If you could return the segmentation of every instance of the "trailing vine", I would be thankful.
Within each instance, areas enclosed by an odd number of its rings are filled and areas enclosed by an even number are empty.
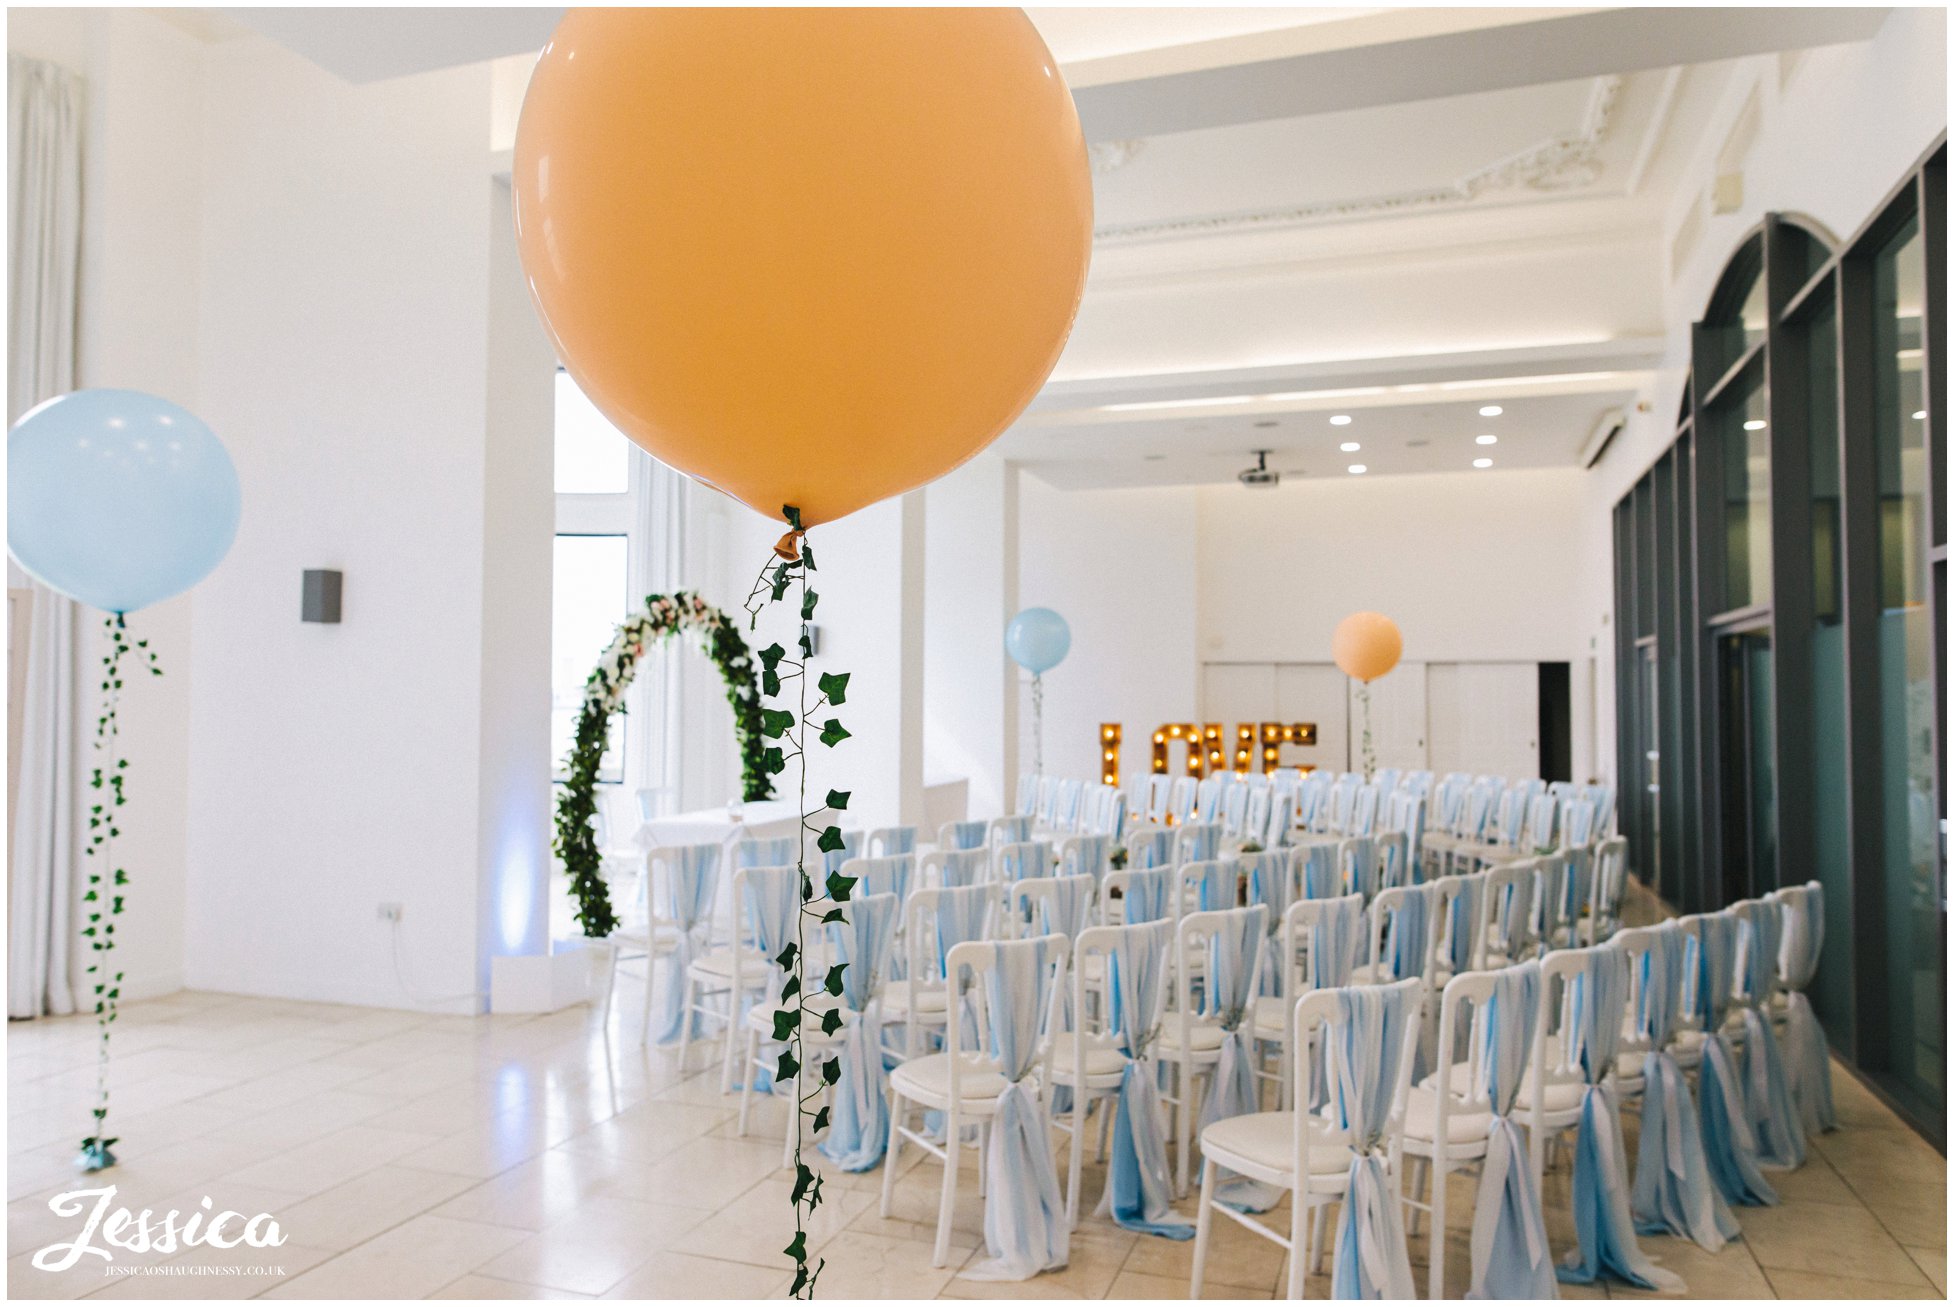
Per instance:
[[[697,595],[682,590],[671,596],[648,596],[643,611],[626,620],[588,678],[571,749],[566,759],[566,781],[557,803],[555,849],[569,876],[578,908],[575,915],[588,938],[606,938],[619,924],[601,873],[602,858],[595,832],[597,778],[607,743],[611,715],[626,712],[625,695],[646,652],[678,632],[695,634],[721,673],[733,712],[742,761],[742,798],[748,802],[772,797],[772,783],[765,768],[761,705],[748,646],[732,621]]]
[[[116,1165],[112,1146],[119,1140],[105,1134],[109,1107],[108,1076],[111,1028],[117,1016],[123,972],[111,971],[116,918],[123,912],[127,870],[114,864],[113,839],[120,835],[118,810],[126,804],[125,775],[128,765],[119,748],[119,700],[122,687],[122,658],[132,653],[143,659],[153,677],[163,673],[146,640],[129,641],[125,615],[111,612],[103,619],[108,651],[103,657],[103,710],[97,720],[93,749],[98,757],[107,756],[92,769],[90,785],[97,795],[90,807],[87,890],[83,896],[87,923],[81,932],[93,954],[89,967],[99,1036],[94,1132],[81,1141],[79,1165],[88,1172]]]
[[[771,776],[784,772],[790,762],[795,764],[802,839],[796,843],[800,899],[793,938],[773,960],[782,970],[781,1008],[775,1012],[773,1038],[786,1046],[779,1056],[774,1078],[781,1084],[792,1082],[795,1117],[808,1117],[813,1134],[827,1128],[830,1108],[810,1109],[809,1105],[840,1078],[840,1061],[832,1055],[819,1062],[820,1082],[808,1087],[802,1029],[808,1017],[805,948],[807,925],[844,920],[839,906],[822,910],[812,906],[820,896],[837,905],[848,902],[856,880],[830,870],[818,895],[805,866],[806,835],[815,835],[817,850],[828,854],[844,848],[840,827],[823,821],[823,813],[847,810],[851,792],[830,789],[821,805],[808,808],[806,751],[810,729],[823,747],[835,747],[851,734],[833,715],[816,728],[815,715],[845,703],[849,672],[824,672],[817,678],[815,700],[810,704],[806,660],[813,655],[809,628],[820,598],[807,582],[816,565],[797,508],[787,504],[782,511],[791,529],[774,548],[775,558],[763,566],[745,606],[754,627],[762,611],[795,590],[799,611],[799,658],[790,658],[778,641],[760,652],[763,694],[770,700],[784,700],[791,681],[794,707],[763,710],[763,733],[781,743],[765,748],[762,765]],[[796,1264],[789,1297],[811,1299],[825,1259],[810,1266],[806,1242],[807,1223],[822,1201],[822,1178],[802,1160],[802,1131],[796,1128],[793,1151],[795,1177],[790,1197],[795,1219],[794,1235],[783,1251]],[[846,963],[836,962],[826,973],[822,987],[829,996],[841,996]],[[820,1013],[822,1034],[834,1035],[842,1025],[841,1011],[832,1005]]]

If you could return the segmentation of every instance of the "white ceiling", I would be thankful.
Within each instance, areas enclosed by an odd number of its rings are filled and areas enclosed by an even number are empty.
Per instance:
[[[998,448],[1059,488],[1230,481],[1263,448],[1286,476],[1343,476],[1353,460],[1375,475],[1470,470],[1476,456],[1502,469],[1572,465],[1607,415],[1633,402],[1661,363],[1664,221],[1712,134],[1734,59],[1871,37],[1888,11],[1857,8],[1234,8],[1033,9],[1028,12],[1068,73],[1093,152],[1097,239],[1085,307],[1055,379]],[[356,83],[538,50],[560,9],[182,9],[171,20],[212,40],[251,28]],[[527,64],[512,58],[507,114],[510,124]],[[1506,410],[1490,428],[1476,414],[1489,402]],[[1330,428],[1330,413],[1349,412],[1350,426]]]

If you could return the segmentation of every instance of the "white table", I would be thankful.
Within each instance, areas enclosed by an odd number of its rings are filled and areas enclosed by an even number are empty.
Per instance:
[[[796,803],[786,800],[772,799],[741,804],[736,812],[732,805],[650,819],[640,827],[640,839],[645,847],[667,847],[707,843],[728,843],[741,837],[769,838],[794,834],[800,819]]]

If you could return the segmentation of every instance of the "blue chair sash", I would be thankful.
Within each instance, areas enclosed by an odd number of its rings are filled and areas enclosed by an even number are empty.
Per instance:
[[[1061,856],[1060,874],[1068,876],[1089,875],[1096,882],[1102,878],[1109,865],[1112,837],[1106,834],[1088,834],[1074,837]]]
[[[1237,872],[1234,863],[1218,861],[1183,864],[1183,871],[1192,873],[1190,877],[1195,887],[1198,911],[1222,911],[1236,907]]]
[[[1109,1026],[1116,1033],[1127,1061],[1119,1087],[1107,1192],[1112,1217],[1122,1228],[1182,1240],[1194,1237],[1194,1223],[1173,1212],[1164,1127],[1152,1054],[1168,955],[1175,937],[1171,922],[1155,920],[1138,929],[1125,930],[1108,960],[1110,985]]]
[[[1069,875],[1049,878],[1048,896],[1039,901],[1040,924],[1042,933],[1063,935],[1074,939],[1087,925],[1095,893],[1095,882],[1090,875]]]
[[[1034,816],[1028,813],[998,819],[994,824],[993,840],[999,843],[1014,844],[1030,841],[1034,827]]]
[[[941,856],[940,873],[943,888],[955,888],[975,885],[987,878],[990,865],[990,851],[981,847],[976,849],[944,851]]]
[[[1347,1132],[1353,1156],[1333,1243],[1332,1296],[1341,1299],[1409,1299],[1415,1296],[1399,1199],[1388,1169],[1384,1135],[1401,1069],[1406,1027],[1420,1017],[1415,988],[1358,987],[1342,989],[1337,994],[1339,1018],[1326,1037],[1330,1111],[1337,1126]]]
[[[1687,925],[1686,957],[1692,1013],[1706,1033],[1699,1076],[1699,1117],[1708,1170],[1725,1200],[1733,1205],[1776,1205],[1778,1195],[1759,1170],[1756,1137],[1750,1121],[1734,1049],[1723,1026],[1732,983],[1737,924],[1734,917],[1721,913],[1696,919]]]
[[[1336,846],[1325,841],[1306,845],[1301,855],[1301,896],[1306,899],[1323,899],[1343,896]]]
[[[1499,971],[1481,1025],[1481,1087],[1491,1106],[1489,1134],[1471,1235],[1472,1277],[1467,1299],[1550,1298],[1558,1296],[1541,1206],[1526,1146],[1519,1129],[1508,1115],[1520,1088],[1540,1014],[1540,976],[1538,963],[1528,962]]]
[[[1372,838],[1357,838],[1349,847],[1346,864],[1343,868],[1343,882],[1338,892],[1342,894],[1361,893],[1367,904],[1374,899],[1379,888],[1377,846]]]
[[[1784,1051],[1793,1099],[1807,1134],[1814,1135],[1837,1128],[1826,1038],[1805,992],[1815,977],[1822,950],[1824,930],[1823,897],[1811,886],[1799,893],[1800,911],[1787,911],[1780,949],[1780,963],[1786,986],[1786,1016],[1784,1034]]]
[[[874,990],[887,976],[900,903],[895,894],[885,893],[853,899],[847,906],[848,921],[830,923],[830,938],[836,962],[843,965],[841,998],[854,1019],[844,1025],[839,1055],[840,1073],[834,1085],[829,1131],[818,1149],[844,1171],[857,1172],[872,1169],[883,1159],[889,1131],[886,1070],[881,1045],[880,1001]]]
[[[1425,958],[1430,940],[1430,931],[1440,888],[1436,883],[1410,888],[1398,900],[1398,906],[1391,916],[1384,944],[1382,960],[1391,981],[1423,976]]]
[[[1564,1257],[1557,1276],[1565,1283],[1589,1284],[1609,1273],[1641,1289],[1681,1291],[1682,1279],[1657,1267],[1637,1245],[1629,1201],[1629,1174],[1617,1103],[1606,1079],[1619,1049],[1629,983],[1629,956],[1623,951],[1606,947],[1586,953],[1584,969],[1569,978],[1568,1014],[1563,1035],[1571,1058],[1582,1070],[1587,1081],[1577,1131],[1572,1200],[1579,1246]]]
[[[983,848],[987,842],[989,826],[987,821],[980,819],[953,823],[947,828],[946,851],[961,851]]]
[[[745,878],[745,902],[753,947],[764,957],[767,978],[763,1001],[776,1002],[784,984],[785,974],[775,960],[792,937],[799,908],[799,871],[791,867],[748,869]],[[752,1088],[757,1092],[770,1093],[773,1088],[773,1075],[764,1059],[753,1072]],[[769,1039],[763,1043],[770,1051],[780,1048]]]
[[[1746,1112],[1756,1139],[1760,1166],[1787,1169],[1803,1165],[1806,1154],[1802,1119],[1793,1103],[1789,1079],[1776,1034],[1762,1004],[1775,982],[1782,934],[1782,908],[1776,901],[1749,902],[1738,909],[1748,1004],[1742,1010],[1744,1037],[1740,1069],[1744,1086]]]
[[[988,1260],[961,1272],[963,1278],[978,1280],[1022,1280],[1066,1265],[1069,1257],[1069,1227],[1045,1119],[1034,1082],[1027,1079],[1037,1053],[1040,1022],[1049,1002],[1054,969],[1047,957],[1048,941],[1043,938],[993,944],[996,962],[985,978],[992,1050],[1007,1084],[998,1100],[985,1157],[987,1185],[984,1224]]]
[[[1051,845],[1043,841],[1008,844],[1000,847],[997,854],[1002,878],[1006,883],[1029,878],[1047,877],[1053,874],[1054,866]]]
[[[1480,912],[1485,893],[1486,881],[1475,876],[1453,878],[1449,928],[1445,936],[1442,960],[1446,968],[1455,974],[1473,969],[1480,921]]]
[[[669,860],[670,872],[666,908],[667,917],[676,925],[677,935],[674,950],[663,959],[663,981],[657,988],[656,1041],[662,1045],[678,1041],[683,1034],[687,972],[694,959],[698,943],[698,933],[710,914],[717,888],[721,849],[716,843],[680,847]],[[701,1015],[695,1011],[692,1018],[694,1037],[700,1033]]]
[[[735,844],[736,868],[741,869],[795,865],[798,861],[798,837],[793,835],[766,838],[744,837]]]
[[[1137,870],[1148,869],[1169,864],[1172,860],[1174,832],[1170,829],[1141,832],[1129,842],[1129,869]]]
[[[1173,868],[1161,866],[1128,873],[1122,903],[1122,921],[1129,925],[1162,920],[1168,915],[1170,900],[1169,895],[1173,891],[1175,874]]]
[[[1638,1033],[1652,1043],[1643,1068],[1642,1125],[1630,1208],[1639,1234],[1669,1234],[1691,1239],[1709,1252],[1718,1252],[1739,1228],[1710,1176],[1699,1120],[1687,1081],[1668,1048],[1680,1011],[1685,979],[1685,937],[1679,926],[1660,929],[1650,951],[1644,958],[1637,1016]]]
[[[858,897],[888,894],[893,896],[900,902],[906,902],[914,876],[915,858],[910,853],[858,859],[856,868],[860,881],[852,893]]]

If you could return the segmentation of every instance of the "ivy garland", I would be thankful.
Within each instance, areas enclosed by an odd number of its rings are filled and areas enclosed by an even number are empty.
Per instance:
[[[104,618],[104,635],[109,651],[102,657],[104,708],[97,720],[93,749],[98,756],[106,754],[106,764],[93,767],[89,786],[96,792],[88,820],[86,923],[80,934],[88,940],[93,957],[86,971],[91,978],[98,1032],[97,1083],[93,1133],[81,1141],[78,1165],[86,1172],[114,1166],[116,1137],[106,1135],[109,1106],[108,1077],[111,1027],[117,1017],[123,972],[111,971],[116,917],[122,914],[128,877],[125,868],[114,866],[113,839],[120,835],[118,810],[126,804],[124,784],[128,763],[119,750],[119,701],[122,688],[122,658],[131,654],[143,659],[153,677],[163,673],[147,640],[129,641],[125,615],[113,612]]]
[[[555,850],[566,868],[578,906],[576,917],[588,938],[607,938],[620,925],[600,871],[602,859],[594,828],[597,776],[608,741],[611,714],[626,712],[625,697],[645,653],[676,633],[693,633],[724,677],[727,699],[733,710],[742,763],[742,797],[749,802],[770,798],[774,789],[765,762],[762,708],[749,650],[734,623],[696,594],[681,591],[669,596],[649,596],[643,611],[626,620],[588,678],[573,743],[566,760],[567,779],[557,802]]]
[[[787,504],[782,512],[792,530],[775,546],[775,557],[762,569],[745,606],[753,626],[761,611],[795,590],[800,614],[799,659],[790,658],[778,642],[760,651],[763,690],[768,700],[784,700],[792,682],[793,707],[765,710],[763,732],[780,744],[766,748],[762,764],[769,775],[784,773],[790,761],[796,765],[797,802],[803,834],[816,836],[816,849],[828,854],[844,847],[839,827],[825,821],[825,814],[847,810],[851,792],[831,789],[813,809],[808,807],[806,750],[813,741],[832,749],[851,734],[832,714],[817,726],[816,715],[845,703],[849,672],[826,672],[817,677],[815,698],[810,703],[806,661],[813,653],[807,624],[813,619],[820,596],[807,585],[815,564],[797,507]],[[794,936],[773,960],[782,970],[781,1008],[774,1013],[774,1040],[786,1046],[778,1058],[774,1079],[781,1084],[792,1082],[793,1112],[810,1119],[808,1132],[796,1128],[793,1148],[794,1180],[790,1195],[795,1221],[794,1235],[783,1251],[796,1265],[788,1296],[811,1299],[825,1259],[809,1265],[806,1225],[822,1201],[823,1179],[802,1160],[802,1135],[827,1128],[831,1109],[810,1110],[809,1104],[840,1079],[840,1061],[830,1054],[812,1068],[804,1064],[803,1026],[809,1019],[805,945],[808,925],[845,920],[841,907],[815,908],[817,898],[836,906],[849,902],[856,879],[830,870],[818,892],[807,872],[805,837],[796,843],[799,897]],[[836,962],[827,971],[819,988],[832,997],[841,995],[846,963]],[[823,1034],[834,1035],[843,1023],[840,1011],[830,1006],[818,1016]]]

